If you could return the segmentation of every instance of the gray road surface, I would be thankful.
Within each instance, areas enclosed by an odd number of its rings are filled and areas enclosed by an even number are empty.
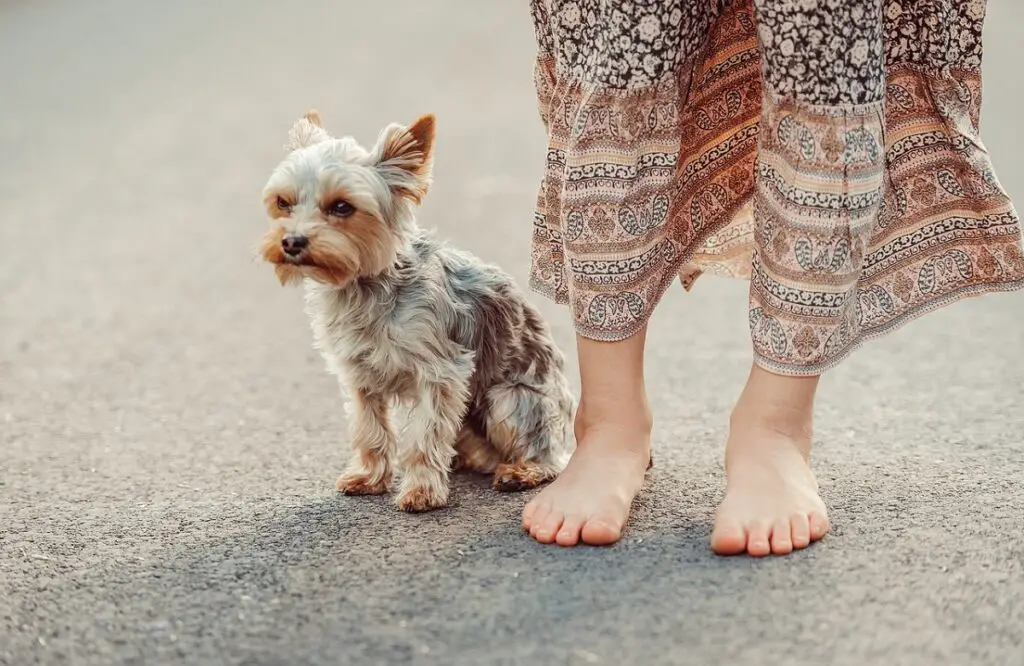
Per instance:
[[[997,296],[956,305],[860,351],[823,381],[815,462],[833,518],[834,531],[822,544],[783,560],[716,559],[707,550],[710,521],[722,488],[721,451],[727,417],[749,364],[744,283],[706,279],[689,296],[675,288],[656,317],[649,352],[658,462],[625,541],[615,548],[565,550],[533,544],[517,530],[524,496],[497,496],[476,479],[458,479],[453,509],[424,516],[401,515],[384,499],[338,498],[331,485],[344,460],[342,416],[336,387],[312,349],[298,291],[282,290],[250,253],[265,226],[258,195],[292,120],[308,106],[319,106],[331,128],[370,141],[384,123],[438,113],[437,182],[421,221],[526,281],[531,208],[545,148],[531,85],[532,35],[525,3],[490,0],[82,2],[1,0],[0,19],[0,664],[764,664],[1024,664],[1024,363],[1024,295]],[[1024,10],[1016,0],[990,1],[984,131],[1004,184],[1024,202],[1021,120]],[[537,298],[567,350],[573,341],[567,313]]]

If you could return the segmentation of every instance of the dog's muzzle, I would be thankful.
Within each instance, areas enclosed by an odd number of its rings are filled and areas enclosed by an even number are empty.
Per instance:
[[[283,237],[281,242],[282,250],[287,257],[294,259],[299,258],[309,245],[309,240],[305,235],[289,234]]]

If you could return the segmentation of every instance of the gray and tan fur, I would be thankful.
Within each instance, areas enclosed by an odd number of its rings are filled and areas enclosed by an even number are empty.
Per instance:
[[[414,210],[431,185],[434,118],[426,115],[411,126],[391,125],[383,130],[374,148],[366,151],[351,138],[334,139],[323,129],[319,114],[312,110],[292,128],[286,148],[290,152],[273,172],[264,191],[264,201],[274,225],[263,241],[262,256],[273,264],[282,283],[303,282],[316,346],[350,398],[349,421],[352,458],[336,485],[345,494],[380,494],[389,491],[396,471],[402,475],[396,503],[405,511],[427,511],[448,504],[450,470],[457,466],[493,475],[493,486],[501,491],[531,488],[554,478],[564,467],[573,448],[572,421],[574,401],[563,371],[563,358],[540,315],[506,274],[468,254],[445,246],[416,225]],[[405,406],[409,417],[401,432],[395,427],[397,408]]]

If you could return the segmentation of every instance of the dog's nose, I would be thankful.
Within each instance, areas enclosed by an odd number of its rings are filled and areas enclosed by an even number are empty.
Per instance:
[[[294,234],[288,234],[282,238],[282,248],[285,254],[294,257],[300,254],[308,247],[309,241],[306,236]]]

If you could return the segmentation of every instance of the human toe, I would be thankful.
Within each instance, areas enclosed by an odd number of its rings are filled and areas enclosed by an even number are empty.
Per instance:
[[[582,529],[585,522],[585,518],[578,515],[569,515],[565,517],[555,539],[556,543],[561,546],[572,546],[577,545],[580,539]]]
[[[540,542],[548,544],[554,542],[558,532],[561,528],[565,517],[563,512],[558,510],[552,510],[546,515],[542,521],[540,519],[531,529],[531,536]]]
[[[720,518],[716,523],[711,538],[711,548],[718,555],[736,555],[742,553],[746,550],[747,538],[745,530],[741,524],[725,520]]]
[[[524,530],[529,531],[536,519],[540,517],[542,508],[543,507],[550,511],[550,507],[543,497],[536,497],[526,504],[522,513],[522,522]]]
[[[810,532],[809,517],[805,514],[795,514],[790,519],[790,526],[793,548],[800,549],[807,547],[811,541]]]
[[[823,538],[829,529],[829,522],[827,516],[822,512],[815,511],[810,513],[808,517],[809,521],[810,540],[815,541]]]
[[[581,530],[581,537],[584,543],[595,546],[611,545],[619,540],[622,535],[623,522],[612,516],[599,514],[585,521]]]
[[[752,556],[765,556],[771,553],[770,534],[770,525],[765,522],[756,521],[747,526],[747,537],[746,552]]]
[[[551,503],[541,498],[537,498],[534,502],[533,509],[528,518],[524,508],[524,528],[533,536],[553,510]]]
[[[792,529],[789,519],[781,519],[773,522],[771,537],[771,553],[778,555],[785,555],[791,553],[794,547],[792,536]]]

